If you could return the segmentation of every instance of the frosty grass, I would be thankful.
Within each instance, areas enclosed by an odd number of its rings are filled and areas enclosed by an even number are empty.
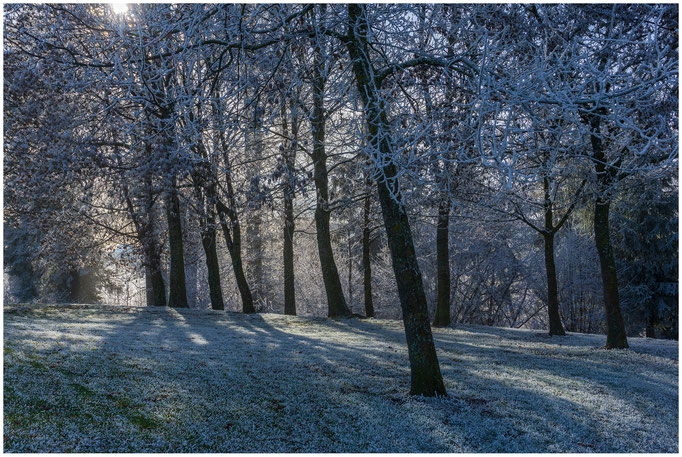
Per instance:
[[[345,319],[329,320],[267,314],[251,315],[213,311],[78,305],[21,305],[4,307],[4,449],[10,452],[195,452],[199,451],[316,452],[541,452],[678,452],[678,343],[630,338],[631,350],[603,350],[604,336],[575,334],[550,338],[536,331],[464,326],[454,329],[434,329],[437,351],[449,397],[440,399],[409,398],[409,370],[402,323],[398,321]]]

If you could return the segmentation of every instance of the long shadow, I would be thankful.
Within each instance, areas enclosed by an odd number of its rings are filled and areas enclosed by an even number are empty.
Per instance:
[[[607,351],[595,346],[595,338],[591,335],[570,334],[564,337],[546,337],[543,333],[510,329],[473,326],[457,329],[465,332],[434,330],[434,338],[439,352],[446,350],[474,355],[485,359],[487,363],[494,363],[499,360],[501,355],[511,359],[519,368],[541,366],[546,370],[552,371],[561,370],[560,374],[565,375],[570,374],[578,379],[585,378],[586,374],[598,374],[597,378],[610,377],[618,380],[630,374],[641,379],[646,388],[662,387],[671,392],[677,392],[676,378],[668,383],[659,381],[645,373],[629,370],[627,357],[637,354],[653,355],[661,359],[644,358],[638,359],[638,364],[650,367],[650,372],[655,374],[662,370],[672,371],[666,360],[677,362],[677,347],[673,344],[669,344],[667,350],[656,350],[654,342],[642,342],[634,338],[632,342],[633,349],[625,351]],[[336,323],[341,327],[369,335],[381,333],[383,337],[396,344],[404,344],[405,339],[401,329],[387,330],[385,326],[379,323],[365,321],[354,325],[348,322]],[[501,338],[508,341],[530,342],[537,343],[538,348],[522,347],[517,349],[512,346],[500,347],[499,342]],[[618,381],[605,384],[611,387],[619,387]],[[470,338],[471,334],[475,335],[475,340]],[[487,347],[482,343],[488,343],[491,347]],[[585,374],[585,367],[589,368]]]
[[[97,342],[89,347],[75,346],[64,366],[102,366],[102,359],[110,357],[103,372],[74,374],[70,379],[94,393],[82,399],[87,413],[106,397],[112,403],[110,420],[81,427],[72,442],[92,443],[82,450],[191,451],[331,452],[338,451],[500,451],[599,450],[604,452],[625,450],[626,436],[608,441],[594,437],[615,432],[579,404],[540,392],[531,384],[511,384],[485,377],[479,367],[493,367],[500,358],[500,348],[476,346],[452,335],[435,334],[442,368],[451,397],[445,400],[410,399],[406,394],[409,389],[409,373],[403,333],[368,321],[352,322],[237,314],[226,312],[201,312],[151,308],[129,313],[106,309],[106,324],[87,331]],[[584,360],[547,361],[547,354],[530,354],[521,350],[505,354],[504,369],[524,370],[532,366],[536,371],[579,379],[603,379],[615,374],[617,370],[599,367],[597,361],[590,361],[589,371],[597,376],[586,377]],[[661,392],[671,399],[675,384],[644,377],[639,386]],[[328,341],[325,329],[349,331],[353,341]],[[527,420],[499,415],[511,403],[526,413]],[[625,403],[627,391],[610,382],[603,385]],[[86,440],[94,427],[109,430],[96,444]],[[83,323],[83,318],[71,317],[59,323],[66,338],[69,326]],[[125,444],[119,437],[137,435],[138,442]],[[34,351],[29,345],[13,340],[16,349]],[[534,424],[545,421],[548,431],[540,432]],[[61,378],[60,374],[47,372],[46,380]],[[469,386],[485,386],[485,392],[474,392]],[[377,350],[377,335],[387,347]],[[140,404],[121,405],[131,399],[139,399]],[[393,439],[380,441],[375,436],[380,433]],[[265,443],[253,437],[271,437]],[[93,307],[94,316],[103,313]],[[547,443],[548,435],[557,438]]]

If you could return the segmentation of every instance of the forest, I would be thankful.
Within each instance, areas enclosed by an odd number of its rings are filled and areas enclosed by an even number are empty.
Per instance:
[[[570,333],[600,334],[599,345],[607,349],[628,349],[630,338],[678,339],[678,6],[637,4],[467,5],[419,4],[5,4],[4,9],[4,303],[96,303],[134,307],[192,308],[333,318],[339,321],[401,319],[409,363],[411,395],[446,396],[433,329],[471,325],[530,329],[557,338]]]

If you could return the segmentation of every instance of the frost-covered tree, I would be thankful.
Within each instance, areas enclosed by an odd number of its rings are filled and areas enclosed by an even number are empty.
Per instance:
[[[138,298],[124,300],[160,306],[209,306],[218,309],[352,317],[358,311],[361,280],[365,316],[403,318],[414,394],[445,395],[431,327],[462,323],[550,329],[550,333],[607,331],[607,348],[627,346],[625,329],[672,336],[674,313],[661,294],[675,276],[677,180],[669,178],[677,163],[677,8],[673,5],[273,5],[137,4],[117,13],[108,5],[6,5],[5,10],[5,207],[7,274],[25,275],[25,283],[13,280],[16,296],[39,300],[68,283],[74,284],[101,262],[101,292],[108,279],[120,285],[140,284]],[[23,258],[28,246],[37,246],[35,256]]]

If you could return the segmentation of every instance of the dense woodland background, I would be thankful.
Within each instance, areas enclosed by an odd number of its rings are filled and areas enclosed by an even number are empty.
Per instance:
[[[597,333],[617,332],[606,316],[621,313],[628,334],[677,339],[678,215],[678,14],[676,5],[160,5],[133,5],[119,13],[109,5],[23,5],[4,6],[4,265],[6,302],[97,302],[135,306],[160,305],[323,316],[353,313],[384,318],[423,316],[420,297],[396,288],[396,275],[409,269],[424,292],[430,320],[439,325],[464,323]],[[418,266],[407,263],[413,247]]]

